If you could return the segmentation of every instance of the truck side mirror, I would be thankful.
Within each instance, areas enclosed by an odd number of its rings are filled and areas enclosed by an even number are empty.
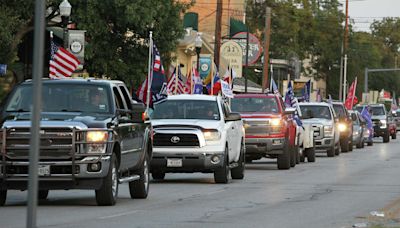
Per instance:
[[[143,114],[145,111],[145,107],[143,103],[132,103],[132,120],[136,123],[142,123],[146,120],[143,119]]]
[[[231,112],[225,119],[225,122],[234,121],[242,120],[241,119],[241,115],[240,114],[235,112]]]

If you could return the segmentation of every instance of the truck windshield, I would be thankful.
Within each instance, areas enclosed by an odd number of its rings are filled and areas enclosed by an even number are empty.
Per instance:
[[[91,85],[85,84],[81,85],[77,84],[57,84],[53,83],[45,84],[42,87],[42,112],[78,112],[101,113],[110,113],[110,94],[105,86],[97,85]],[[13,93],[9,99],[5,109],[8,112],[29,112],[32,108],[32,85],[20,85]]]
[[[375,116],[380,115],[385,115],[385,112],[384,107],[374,106],[376,107],[372,106],[369,106],[369,110],[370,114]],[[365,106],[357,106],[356,109],[358,111],[361,113],[364,107]]]
[[[342,118],[347,117],[346,112],[344,108],[345,107],[339,104],[333,104],[333,107],[336,114],[339,118]]]
[[[151,119],[193,119],[216,120],[220,120],[220,116],[218,107],[217,102],[213,101],[195,100],[167,100],[163,102],[155,105],[154,108]]]
[[[264,97],[260,98],[254,97],[237,97],[231,100],[231,107],[232,111],[242,113],[246,112],[259,113],[279,113],[278,105],[277,102],[275,98],[270,98]]]
[[[320,106],[314,105],[316,106],[310,105],[304,105],[300,106],[300,109],[303,114],[303,116],[306,116],[310,118],[318,118],[327,119],[331,120],[332,118],[329,108],[330,107],[324,106]]]

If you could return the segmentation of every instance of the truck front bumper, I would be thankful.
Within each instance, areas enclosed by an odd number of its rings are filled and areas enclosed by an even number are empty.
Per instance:
[[[334,143],[334,138],[323,138],[321,139],[314,139],[315,143],[315,148],[318,150],[325,150],[329,149],[333,147],[335,142]]]
[[[97,189],[101,187],[103,178],[108,174],[111,156],[102,156],[100,157],[87,157],[81,160],[77,160],[72,163],[72,161],[41,161],[38,163],[39,171],[45,168],[46,172],[39,174],[39,188],[42,189]],[[0,189],[16,189],[23,190],[27,189],[27,184],[29,177],[28,171],[29,169],[29,162],[23,161],[6,161],[0,164],[1,173],[0,174]],[[98,168],[94,170],[92,164],[96,164]]]
[[[223,164],[225,164],[225,151],[219,147],[219,150],[210,151],[203,148],[170,148],[154,147],[153,150],[153,154],[150,166],[151,170],[155,170],[163,172],[181,173],[185,173],[202,172],[207,173],[212,172],[219,168],[223,167]]]
[[[382,128],[378,126],[374,126],[374,137],[383,137],[387,134],[389,134],[389,131],[387,127],[386,128]]]
[[[268,154],[275,155],[283,154],[285,140],[284,136],[283,138],[245,138],[246,154],[246,156],[252,156],[250,155],[260,154],[264,155]]]

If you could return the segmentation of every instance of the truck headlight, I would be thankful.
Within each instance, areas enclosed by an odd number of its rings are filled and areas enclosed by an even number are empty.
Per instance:
[[[329,137],[333,136],[333,127],[331,126],[324,126],[324,134],[325,136],[329,136]]]
[[[106,142],[108,138],[108,132],[106,131],[88,131],[86,135],[86,141],[90,143],[91,142],[96,142],[94,143],[101,142]]]
[[[387,126],[387,121],[385,120],[380,120],[381,126],[379,127],[384,128],[388,127]]]
[[[220,140],[220,138],[221,136],[219,131],[215,130],[205,130],[207,131],[203,131],[204,138],[206,142],[209,141],[216,141]]]
[[[338,126],[338,130],[341,132],[343,132],[347,130],[347,125],[343,123],[339,123]]]
[[[272,126],[277,126],[281,125],[281,119],[279,118],[274,118],[276,119],[271,119],[270,122]]]

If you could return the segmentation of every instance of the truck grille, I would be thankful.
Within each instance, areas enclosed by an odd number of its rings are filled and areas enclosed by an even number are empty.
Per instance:
[[[245,120],[244,123],[246,135],[258,136],[257,135],[276,134],[281,133],[283,124],[279,126],[271,126],[269,120],[259,121],[258,119],[257,121]]]
[[[167,146],[176,147],[199,147],[200,145],[198,138],[196,134],[172,134],[156,133],[154,136],[153,141],[153,145],[156,146]]]
[[[314,133],[314,138],[317,139],[322,139],[323,137],[323,126],[321,125],[312,125],[312,126]]]
[[[72,129],[68,128],[42,128],[40,131],[40,160],[45,160],[49,159],[56,160],[71,160],[71,154],[72,148],[73,134]],[[11,128],[6,131],[6,143],[5,147],[6,153],[7,158],[14,160],[25,160],[29,158],[30,140],[31,136],[29,128]]]

